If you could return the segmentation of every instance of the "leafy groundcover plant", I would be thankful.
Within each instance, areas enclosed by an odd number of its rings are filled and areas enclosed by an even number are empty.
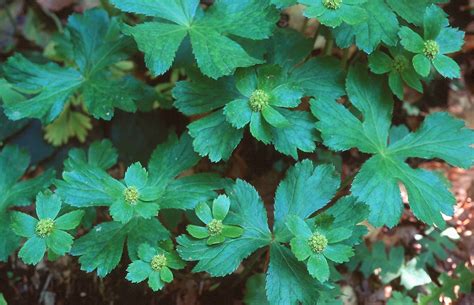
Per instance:
[[[450,274],[432,272],[438,261],[447,260],[448,252],[457,246],[444,217],[453,215],[455,199],[445,178],[437,172],[415,167],[417,159],[444,161],[453,167],[470,168],[474,160],[474,133],[463,121],[443,112],[429,113],[416,128],[394,123],[394,109],[405,102],[408,91],[422,93],[435,78],[460,78],[460,68],[450,55],[462,49],[465,33],[451,26],[439,0],[219,0],[101,0],[102,6],[71,14],[64,22],[55,17],[59,29],[48,37],[43,53],[20,50],[7,58],[0,66],[0,142],[0,262],[17,253],[23,263],[32,265],[69,255],[77,258],[81,270],[103,277],[120,268],[131,285],[142,282],[159,295],[169,284],[194,274],[201,278],[212,277],[217,288],[223,276],[237,275],[233,288],[246,280],[244,302],[249,305],[343,304],[344,292],[340,286],[347,272],[358,272],[364,277],[377,276],[382,284],[397,283],[388,304],[438,304],[439,297],[469,292],[473,274],[462,264]],[[406,213],[412,213],[428,230],[418,239],[421,250],[414,255],[398,245],[387,249],[381,241],[367,247],[363,237],[375,227],[394,228]],[[251,171],[273,166],[281,179],[273,196],[254,187],[237,168],[243,158],[253,161]],[[288,9],[299,9],[304,26],[283,27],[280,17]],[[363,154],[363,159],[349,175],[340,165],[348,151]]]

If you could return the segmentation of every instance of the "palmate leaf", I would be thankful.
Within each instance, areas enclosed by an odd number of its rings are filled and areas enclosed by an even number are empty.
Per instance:
[[[17,93],[23,95],[22,99],[13,100],[3,97],[6,113],[11,120],[18,120],[24,118],[37,118],[47,123],[51,122],[61,114],[65,105],[74,94],[83,93],[85,107],[94,117],[109,120],[113,117],[115,107],[133,113],[136,109],[135,101],[140,100],[142,90],[137,90],[137,84],[145,89],[145,85],[133,79],[113,76],[110,70],[111,66],[121,60],[126,59],[131,40],[120,33],[119,24],[117,18],[110,18],[104,10],[94,9],[80,14],[74,14],[69,17],[65,34],[61,38],[61,42],[58,52],[63,53],[67,61],[75,64],[74,68],[62,67],[55,63],[37,64],[18,54],[9,58],[4,68],[6,79]]]
[[[278,18],[278,13],[268,0],[259,1],[247,0],[237,2],[229,0],[217,0],[210,8],[205,11],[199,6],[199,0],[174,0],[166,2],[143,0],[134,1],[126,0],[113,0],[112,3],[118,8],[126,12],[131,12],[159,18],[155,21],[139,24],[133,27],[126,27],[124,31],[135,39],[140,50],[145,53],[145,61],[154,76],[163,74],[171,67],[176,53],[186,36],[190,38],[192,49],[198,65],[203,74],[215,79],[233,73],[237,67],[247,67],[263,62],[249,55],[241,44],[230,37],[239,37],[254,40],[262,40],[270,36]]]
[[[243,233],[240,237],[225,239],[222,243],[210,245],[205,240],[183,235],[178,237],[178,252],[183,259],[189,261],[199,261],[192,271],[197,272],[205,271],[214,276],[223,276],[235,271],[244,258],[250,255],[259,248],[268,246],[270,261],[265,283],[266,289],[266,298],[270,304],[275,305],[301,304],[308,305],[313,304],[321,294],[329,291],[309,274],[304,263],[298,261],[287,245],[291,236],[285,224],[288,216],[293,214],[306,218],[326,205],[335,193],[339,185],[339,177],[332,166],[328,165],[315,166],[310,160],[304,160],[288,170],[287,176],[279,185],[275,199],[275,223],[272,235],[268,227],[266,212],[261,199],[253,187],[241,180],[237,180],[234,186],[226,191],[230,199],[230,210],[225,222],[243,228]],[[352,225],[351,221],[346,222],[351,210],[360,212],[360,217],[364,217],[364,209],[355,206],[355,201],[346,198],[327,211],[332,219],[330,225],[340,226],[342,222]],[[209,207],[204,205],[209,212],[200,211],[198,216],[210,223],[212,216]],[[348,239],[347,243],[351,245],[357,243]],[[210,235],[205,231],[203,237]],[[263,294],[259,294],[259,298],[264,298]],[[201,232],[193,231],[196,235]]]
[[[319,101],[313,104],[312,110],[319,120],[317,126],[321,133],[325,144],[333,150],[342,151],[356,146],[360,151],[374,155],[362,167],[354,180],[351,191],[360,201],[369,205],[370,209],[369,221],[376,226],[387,225],[391,227],[397,224],[402,212],[402,205],[398,183],[403,183],[407,190],[410,205],[416,217],[427,223],[443,227],[444,223],[440,213],[450,215],[455,200],[444,183],[437,175],[422,169],[412,169],[403,161],[409,157],[429,158],[441,158],[453,165],[468,168],[474,161],[474,150],[470,147],[474,138],[473,131],[466,128],[463,122],[445,113],[435,113],[428,116],[420,128],[395,142],[389,142],[388,136],[391,120],[393,101],[387,87],[380,78],[368,74],[362,66],[356,66],[350,70],[346,84],[349,99],[361,114],[362,121],[356,117],[341,105],[334,102]]]
[[[238,69],[234,76],[213,80],[197,74],[191,74],[191,81],[178,82],[173,92],[176,108],[186,115],[204,114],[213,111],[209,115],[194,121],[188,126],[195,150],[202,156],[207,156],[214,162],[228,159],[243,137],[244,129],[248,127],[253,137],[265,144],[273,144],[276,150],[297,159],[298,151],[311,152],[315,150],[315,142],[318,138],[314,128],[314,120],[308,113],[295,109],[301,102],[303,96],[311,96],[323,99],[336,99],[343,95],[343,74],[339,63],[336,59],[328,57],[313,59],[303,63],[304,59],[311,52],[311,45],[306,43],[305,38],[297,32],[280,30],[269,42],[267,46],[268,52],[271,56],[268,64],[247,68]],[[303,41],[305,46],[292,54],[292,42]]]
[[[0,151],[0,168],[3,169],[0,173],[0,191],[2,195],[0,198],[0,261],[6,261],[8,257],[19,245],[20,240],[13,232],[11,228],[11,212],[9,208],[15,206],[24,206],[31,203],[37,192],[48,187],[51,183],[54,176],[54,171],[48,171],[35,178],[26,180],[18,181],[25,174],[30,162],[30,157],[25,151],[16,146],[7,145]]]

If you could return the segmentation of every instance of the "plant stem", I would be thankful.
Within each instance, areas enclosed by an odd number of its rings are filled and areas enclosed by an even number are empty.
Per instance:
[[[349,48],[345,48],[343,51],[342,66],[345,71],[347,68],[347,66],[349,58],[349,53],[350,49]]]
[[[334,42],[333,38],[331,34],[329,34],[329,38],[328,36],[324,50],[324,55],[330,56],[332,53]]]

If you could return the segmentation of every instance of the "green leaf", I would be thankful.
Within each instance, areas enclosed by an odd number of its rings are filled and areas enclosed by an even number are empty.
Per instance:
[[[395,46],[399,40],[397,36],[399,29],[399,23],[395,14],[385,2],[384,0],[371,0],[364,3],[362,6],[366,10],[369,17],[366,22],[362,22],[354,25],[344,24],[340,27],[334,30],[336,41],[336,43],[342,47],[347,47],[345,40],[355,43],[360,49],[369,54],[373,52],[381,42],[390,46]]]
[[[0,210],[0,261],[6,262],[11,253],[16,250],[20,243],[20,238],[12,229],[10,213],[5,212]]]
[[[33,236],[27,240],[20,250],[18,255],[22,260],[25,264],[34,265],[40,262],[43,258],[46,251],[46,244],[45,240],[37,236]]]
[[[121,196],[125,188],[123,184],[113,178],[102,169],[83,163],[79,165],[64,171],[62,175],[63,180],[56,181],[57,190],[55,191],[69,204],[78,207],[109,205],[115,202],[117,198]]]
[[[289,71],[294,67],[303,62],[306,57],[310,54],[313,48],[313,41],[304,36],[303,34],[295,30],[288,28],[277,28],[272,37],[268,42],[268,55],[267,63],[272,64],[276,64],[282,67],[285,71]],[[329,73],[338,72],[339,66],[334,66],[334,69],[328,69],[324,72]],[[314,77],[320,76],[321,71],[318,73],[310,73]],[[320,86],[320,84],[314,84],[314,83],[309,86],[314,87]],[[330,80],[326,78],[321,78],[320,81]],[[318,61],[322,64],[327,63],[327,61]],[[319,57],[316,58],[317,62]],[[313,62],[316,60],[310,60]],[[341,83],[341,88],[342,86],[342,80]]]
[[[387,0],[388,5],[401,17],[408,22],[418,26],[422,25],[423,21],[423,16],[427,5],[429,1],[425,0]]]
[[[222,243],[210,246],[206,242],[206,240],[197,240],[184,235],[179,236],[177,239],[179,245],[177,249],[181,258],[187,261],[198,261],[197,265],[194,267],[193,272],[198,272],[205,271],[209,273],[213,276],[223,276],[232,272],[238,267],[242,260],[258,249],[269,244],[271,240],[271,234],[268,228],[266,211],[258,194],[252,186],[241,180],[238,180],[228,195],[231,203],[229,213],[226,218],[226,223],[239,226],[244,230],[240,237],[232,239],[227,239]]]
[[[9,58],[4,68],[8,81],[13,84],[15,89],[23,94],[35,94],[32,98],[14,101],[4,100],[5,112],[10,119],[17,120],[24,118],[36,118],[41,119],[45,122],[51,122],[60,115],[66,103],[75,91],[81,86],[84,81],[82,76],[78,71],[68,68],[61,67],[54,63],[50,63],[43,65],[35,64],[19,54],[17,54]]]
[[[227,215],[229,211],[230,205],[230,201],[228,197],[224,195],[219,195],[213,202],[212,210],[213,218],[219,220],[224,220]]]
[[[433,158],[438,157],[456,165],[469,166],[473,161],[473,153],[466,138],[471,139],[472,131],[463,128],[464,124],[444,114],[435,114],[427,117],[422,127],[415,133],[409,135],[387,146],[393,103],[387,90],[379,78],[369,75],[360,67],[356,66],[350,70],[347,81],[347,89],[351,103],[359,110],[362,116],[362,122],[341,105],[334,102],[316,103],[313,107],[313,111],[319,120],[318,128],[326,145],[337,150],[346,150],[356,146],[361,151],[375,154],[362,167],[354,180],[351,190],[358,200],[370,206],[369,222],[378,226],[385,224],[391,227],[397,223],[401,215],[402,206],[398,182],[403,183],[407,189],[410,205],[415,215],[424,222],[442,227],[444,223],[440,213],[448,215],[452,213],[454,199],[442,181],[435,175],[424,170],[414,170],[403,161],[409,157]],[[430,145],[432,140],[441,142],[437,145]],[[421,135],[428,137],[427,141],[421,140]],[[458,156],[458,151],[465,157],[461,160]],[[342,119],[346,124],[336,125]],[[450,134],[449,141],[444,135]],[[398,149],[407,145],[406,150]],[[339,128],[344,125],[348,128]],[[413,153],[407,153],[413,149]]]
[[[19,212],[12,212],[11,215],[11,221],[12,219],[11,228],[18,236],[29,238],[34,236],[35,234],[35,228],[38,221],[38,220],[31,216],[27,214]]]
[[[337,99],[345,94],[344,87],[344,74],[341,68],[341,63],[336,59],[332,57],[318,57],[311,59],[304,64],[296,68],[290,75],[290,80],[295,82],[301,85],[305,91],[305,95],[315,97],[319,99]]]
[[[464,122],[451,116],[450,114],[442,112],[438,112],[430,115],[426,118],[421,126],[417,131],[406,136],[390,146],[391,153],[403,158],[414,157],[429,159],[437,158],[442,159],[454,166],[465,168],[469,168],[474,162],[474,151],[470,146],[474,135],[474,131],[467,128]]]
[[[437,265],[437,259],[442,261],[446,260],[449,256],[449,251],[455,249],[456,245],[452,238],[448,232],[455,229],[453,228],[449,228],[441,232],[432,228],[428,230],[428,234],[421,239],[420,243],[422,247],[422,251],[417,262],[419,267],[423,268],[426,264],[433,267]]]
[[[276,150],[284,154],[293,157],[296,161],[298,158],[298,150],[309,153],[314,151],[316,148],[315,141],[320,140],[316,133],[314,118],[308,112],[302,111],[292,111],[285,109],[281,109],[280,111],[289,122],[290,126],[287,128],[271,128],[273,138],[273,142]]]
[[[191,81],[183,81],[177,82],[175,87],[172,92],[173,96],[175,99],[174,105],[179,111],[188,116],[202,113],[206,113],[222,107],[228,103],[228,102],[240,97],[240,94],[236,87],[235,81],[233,77],[223,77],[217,80],[210,79],[197,73],[193,73],[191,76]]]
[[[318,298],[319,284],[308,272],[304,263],[298,262],[289,249],[278,243],[272,243],[270,247],[270,262],[267,273],[266,282],[266,293],[270,304],[278,305],[299,304],[308,305],[313,304]]]
[[[117,150],[112,146],[112,142],[107,139],[103,139],[105,140],[93,142],[88,148],[87,152],[83,150],[79,149],[71,149],[68,154],[68,159],[66,160],[64,165],[66,169],[70,170],[77,166],[81,166],[80,163],[87,163],[95,167],[106,170],[109,169],[117,163],[118,155]]]
[[[216,190],[224,189],[227,185],[226,181],[217,175],[205,173],[195,174],[196,175],[182,177],[169,183],[161,197],[159,203],[161,209],[194,209],[197,203],[207,201],[217,196]]]
[[[140,260],[138,260],[133,262],[128,266],[127,271],[126,279],[131,282],[134,283],[139,283],[147,279],[153,271],[152,270],[150,264]]]
[[[436,70],[444,77],[451,79],[456,78],[460,78],[461,74],[461,70],[458,64],[454,60],[449,57],[444,55],[440,55],[433,60],[433,64]]]
[[[73,236],[63,231],[59,230],[54,230],[50,235],[45,238],[47,249],[52,251],[53,253],[57,255],[62,256],[69,252],[73,243]]]
[[[290,238],[290,234],[285,224],[289,215],[295,215],[304,219],[325,206],[335,194],[340,183],[340,178],[332,165],[324,165],[316,166],[309,160],[303,160],[288,170],[285,178],[278,186],[275,197],[275,221],[273,230],[275,235],[275,239],[281,242],[287,242]],[[317,195],[315,196],[314,190],[317,190]]]
[[[266,276],[262,273],[258,273],[250,277],[249,277],[246,283],[245,294],[244,301],[246,305],[269,305],[265,291],[265,280]]]
[[[203,223],[207,224],[211,222],[213,218],[212,212],[209,206],[206,202],[202,202],[198,204],[195,209],[195,212],[198,217]]]
[[[204,239],[209,237],[209,233],[207,228],[194,225],[188,225],[186,228],[188,233],[193,237],[199,239]]]
[[[325,257],[337,263],[341,263],[349,261],[349,258],[354,255],[354,253],[352,249],[352,247],[346,245],[338,244],[330,244],[324,249],[323,253]]]
[[[76,210],[62,215],[55,220],[55,227],[61,230],[71,230],[79,226],[83,217],[85,213],[84,211],[80,210]]]
[[[307,264],[308,268],[308,272],[315,278],[319,280],[320,282],[324,282],[328,280],[329,278],[329,267],[328,263],[326,259],[323,255],[312,255],[309,259]]]
[[[212,162],[216,162],[229,159],[233,151],[240,142],[243,136],[243,130],[234,128],[226,121],[225,116],[221,111],[217,111],[188,125],[190,135],[194,138],[193,143],[194,149],[202,156],[208,156]]]
[[[400,292],[396,291],[394,291],[391,298],[388,300],[387,305],[414,305],[413,301],[410,297],[405,295]]]
[[[263,62],[249,55],[243,46],[228,36],[259,40],[268,38],[271,34],[278,17],[278,12],[270,4],[269,0],[261,1],[254,1],[248,0],[237,3],[227,0],[218,1],[207,10],[203,11],[198,2],[193,0],[184,1],[178,0],[171,1],[166,8],[161,3],[152,3],[142,0],[137,3],[126,0],[112,0],[113,4],[120,9],[129,12],[139,13],[161,18],[157,21],[126,28],[125,32],[134,37],[140,50],[145,53],[145,61],[154,76],[162,74],[171,67],[175,55],[183,40],[189,36],[193,52],[200,70],[209,77],[216,79],[222,76],[232,74],[237,67],[247,67]],[[225,20],[221,16],[226,16]]]
[[[148,165],[149,173],[149,178],[152,184],[157,185],[165,182],[177,176],[184,171],[196,165],[199,160],[199,156],[194,151],[192,145],[192,140],[188,134],[184,134],[179,138],[172,132],[164,143],[158,145],[151,155]]]
[[[45,192],[43,193],[39,193],[36,198],[36,212],[39,219],[50,219],[55,220],[61,208],[62,202],[59,196],[56,195],[49,192]]]
[[[428,77],[429,74],[431,69],[431,65],[429,59],[425,56],[421,54],[418,54],[414,56],[413,61],[413,65],[415,69],[416,72],[423,77]]]
[[[0,305],[8,305],[2,293],[0,293]]]

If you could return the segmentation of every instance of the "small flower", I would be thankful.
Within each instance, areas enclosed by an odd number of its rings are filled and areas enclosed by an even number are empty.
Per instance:
[[[110,212],[114,220],[126,223],[130,221],[135,214],[137,214],[141,217],[146,218],[150,218],[156,216],[160,207],[156,201],[157,197],[153,190],[153,188],[148,186],[148,172],[138,162],[131,165],[126,171],[124,180],[125,185],[121,184],[120,186],[123,190],[121,195],[118,200],[111,205]]]
[[[428,58],[431,60],[434,60],[439,53],[440,49],[438,44],[436,41],[432,40],[428,40],[424,42],[423,50],[423,54]]]
[[[36,211],[38,219],[24,213],[18,212],[13,212],[12,217],[12,229],[19,236],[28,238],[22,247],[19,252],[19,257],[27,264],[36,264],[43,258],[46,251],[48,250],[57,255],[63,255],[70,251],[73,242],[73,238],[67,231],[76,228],[81,222],[84,212],[79,210],[70,212],[58,217],[62,204],[61,199],[56,195],[49,192],[39,193],[36,198]]]
[[[421,93],[423,92],[423,87],[421,81],[421,76],[418,75],[411,63],[413,56],[409,53],[400,48],[389,48],[389,55],[381,51],[376,51],[369,56],[369,66],[372,72],[376,74],[384,74],[388,73],[389,82],[389,86],[393,93],[400,99],[404,99],[404,92],[403,83],[406,83],[407,85]]]
[[[353,254],[353,248],[341,242],[351,237],[352,231],[346,228],[337,228],[329,229],[318,226],[313,232],[304,220],[296,216],[289,216],[286,224],[288,228],[295,237],[290,242],[291,250],[299,261],[306,261],[308,272],[319,281],[324,282],[328,280],[329,276],[329,267],[327,259],[339,263],[346,262]]]
[[[224,221],[229,211],[230,205],[230,201],[228,197],[224,195],[220,195],[213,201],[212,212],[207,203],[204,202],[197,205],[195,211],[199,219],[206,224],[206,227],[202,227],[193,225],[188,225],[187,230],[190,235],[198,239],[203,239],[207,238],[207,245],[213,245],[225,242],[225,238],[239,238],[243,233],[243,228],[236,226],[223,224]]]
[[[323,24],[332,28],[339,26],[344,22],[350,25],[354,25],[363,22],[367,19],[367,15],[366,10],[361,6],[368,0],[350,0],[352,1],[344,0],[301,0],[298,2],[308,6],[305,11],[305,16],[311,18],[316,18]]]
[[[261,111],[266,107],[269,105],[270,96],[264,90],[258,89],[251,94],[251,95],[249,99],[249,104],[252,111],[257,112]]]
[[[453,53],[460,50],[464,41],[464,32],[451,28],[445,14],[441,8],[433,4],[427,8],[424,15],[423,30],[423,37],[408,27],[402,27],[399,33],[401,39],[401,43],[406,50],[416,54],[413,58],[412,62],[415,69],[418,74],[424,77],[428,76],[432,66],[443,76],[449,78],[456,78],[460,77],[460,69],[457,63],[445,54]]]
[[[132,262],[127,269],[127,274],[126,279],[134,283],[138,283],[148,279],[148,285],[153,291],[157,291],[163,288],[165,284],[173,281],[173,274],[171,269],[184,269],[185,264],[174,251],[166,251],[159,247],[154,248],[148,244],[141,244],[138,249],[138,255],[139,259]]]

